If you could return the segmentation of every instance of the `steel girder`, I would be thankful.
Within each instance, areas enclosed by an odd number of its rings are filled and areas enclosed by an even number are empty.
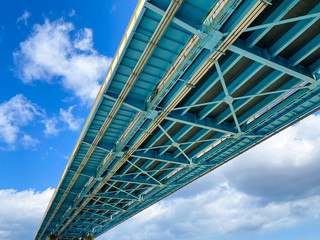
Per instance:
[[[135,27],[131,27],[130,36],[118,59],[118,67],[112,66],[108,78],[108,84],[104,83],[103,87],[85,126],[85,130],[42,222],[35,239],[42,239],[46,236],[59,234],[62,239],[75,239],[86,234],[97,236],[231,159],[291,124],[313,112],[320,104],[320,90],[317,76],[320,68],[319,35],[320,4],[311,1],[306,6],[299,1],[282,0],[279,4],[269,5],[264,1],[230,1],[204,1],[207,8],[198,8],[193,15],[188,14],[188,1],[182,2],[179,13],[171,15],[166,31],[159,39],[158,45],[151,40],[153,33],[164,17],[170,15],[163,7],[164,2],[153,1],[141,3]],[[148,44],[155,51],[143,60],[143,53]],[[150,26],[141,24],[140,20],[150,21]],[[154,79],[159,85],[152,85],[148,78]],[[194,22],[203,23],[200,29]],[[185,19],[186,14],[194,20]],[[145,66],[141,65],[140,61],[146,61]],[[208,14],[212,6],[215,11]],[[125,95],[120,91],[127,88]],[[266,7],[271,14],[265,14]],[[118,110],[113,112],[116,105]],[[304,12],[302,16],[296,14]]]

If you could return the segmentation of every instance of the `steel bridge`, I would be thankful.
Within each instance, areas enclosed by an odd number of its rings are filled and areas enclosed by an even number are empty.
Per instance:
[[[283,129],[316,110],[320,105],[320,86],[318,82],[320,66],[320,2],[316,0],[235,0],[140,0],[132,17],[89,115],[35,236],[34,240],[53,239],[93,239],[146,208]]]

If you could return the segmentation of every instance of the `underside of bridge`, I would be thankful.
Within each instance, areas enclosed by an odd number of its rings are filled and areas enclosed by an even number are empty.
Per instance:
[[[141,0],[138,4],[121,42],[105,79],[37,232],[34,240],[53,239],[90,239],[98,236],[184,186],[316,110],[320,105],[319,71],[320,67],[320,3],[316,0],[163,0]]]

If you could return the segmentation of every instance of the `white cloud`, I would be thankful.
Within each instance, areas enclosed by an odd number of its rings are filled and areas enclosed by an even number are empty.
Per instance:
[[[73,8],[68,15],[70,17],[72,17],[76,15],[76,12]]]
[[[58,135],[60,131],[61,130],[57,128],[58,120],[54,117],[52,118],[47,118],[42,121],[43,122],[45,126],[45,130],[44,131],[45,135]]]
[[[83,122],[83,118],[77,118],[72,112],[75,106],[70,106],[67,110],[60,108],[58,116],[54,116],[51,118],[47,118],[42,121],[43,122],[45,126],[45,130],[44,131],[45,135],[57,135],[62,131],[68,130],[75,131],[79,130]]]
[[[232,184],[242,191],[253,195],[260,196],[276,201],[288,200],[320,194],[320,174],[319,176],[320,164],[319,160],[320,152],[320,119],[320,115],[311,115],[296,125],[289,128],[264,142],[236,159],[226,166],[223,172],[226,178],[230,180]]]
[[[57,135],[62,131],[70,130],[75,131],[79,130],[84,120],[75,116],[72,112],[75,106],[71,106],[66,110],[61,108],[59,111],[58,116],[48,117],[44,109],[29,100],[23,94],[18,94],[7,101],[0,104],[0,143],[6,145],[6,148],[0,145],[0,149],[5,150],[13,150],[20,145],[27,149],[31,149],[35,150],[40,141],[36,138],[24,132],[26,127],[35,126],[39,123],[43,123],[45,127],[44,132],[45,135]]]
[[[92,30],[88,28],[86,28],[79,30],[76,34],[76,38],[74,41],[74,47],[83,51],[89,51],[94,52],[93,45],[93,34]]]
[[[24,134],[22,138],[21,137],[21,142],[25,149],[30,149],[30,148],[35,150],[36,146],[41,142],[39,140],[34,138],[27,134]]]
[[[12,98],[8,101],[0,104],[0,141],[13,146],[15,142],[19,139],[21,140],[25,147],[30,146],[35,147],[37,140],[28,135],[26,135],[22,132],[21,127],[28,125],[32,123],[36,117],[43,116],[44,112],[40,107],[25,98],[22,94],[18,94]],[[31,146],[29,144],[32,142]]]
[[[22,22],[26,25],[28,24],[27,21],[30,16],[31,16],[30,12],[29,12],[26,10],[25,10],[22,16],[19,17],[16,22],[18,22],[16,23]]]
[[[319,160],[320,152],[320,115],[313,115],[266,141],[235,159],[194,182],[162,201],[149,208],[103,235],[99,239],[137,240],[152,239],[204,239],[222,238],[226,236],[236,236],[258,232],[269,231],[290,226],[295,226],[307,219],[313,218],[317,219],[320,213],[320,164]]]
[[[33,239],[36,231],[40,223],[41,219],[50,200],[53,194],[54,189],[49,188],[42,192],[36,192],[32,189],[23,191],[19,191],[11,189],[0,190],[0,240],[6,240]]]
[[[65,22],[61,17],[59,20],[51,22],[47,19],[42,25],[38,24],[34,25],[32,33],[25,41],[20,43],[20,50],[13,53],[14,58],[18,71],[18,75],[24,83],[30,83],[34,81],[43,81],[51,83],[59,82],[66,89],[73,92],[76,96],[80,98],[85,102],[91,102],[96,96],[104,76],[111,62],[111,59],[97,53],[93,48],[92,30],[87,28],[81,30],[72,35],[75,26],[69,22]],[[75,38],[74,42],[71,38]]]
[[[79,119],[75,118],[75,117],[72,113],[72,108],[73,110],[74,106],[72,106],[67,109],[69,110],[60,109],[60,117],[61,121],[62,121],[67,124],[68,128],[69,129],[74,131],[79,130],[83,121],[83,119]]]
[[[187,198],[173,198],[169,200],[165,200],[147,209],[141,213],[107,233],[99,239],[137,240],[140,239],[211,239],[228,234],[237,233],[243,233],[261,230],[265,230],[294,225],[302,218],[306,216],[312,216],[316,213],[320,213],[320,195],[298,200],[285,202],[273,202],[263,203],[262,199],[257,197],[251,196],[235,189],[226,183],[222,183],[218,187],[200,194]],[[126,232],[125,236],[122,232]]]

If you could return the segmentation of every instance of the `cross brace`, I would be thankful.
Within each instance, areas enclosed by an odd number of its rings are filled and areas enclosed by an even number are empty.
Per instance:
[[[136,152],[131,155],[132,157],[141,158],[163,162],[178,164],[189,164],[189,162],[183,157],[177,157],[175,158],[172,154],[168,153],[165,153],[161,155],[158,154],[158,151],[154,150],[148,150],[148,152],[143,153],[139,152]]]
[[[201,120],[194,114],[188,113],[182,116],[174,113],[169,113],[171,114],[165,118],[168,120],[178,122],[185,124],[191,125],[195,127],[198,127],[218,132],[220,132],[228,134],[237,134],[229,124],[219,124],[221,125],[216,124],[211,120],[208,118]]]
[[[139,184],[155,186],[159,186],[159,183],[156,182],[150,179],[147,179],[143,177],[139,176],[134,178],[129,176],[123,176],[115,174],[115,175],[112,176],[111,181],[115,181],[128,183]]]

